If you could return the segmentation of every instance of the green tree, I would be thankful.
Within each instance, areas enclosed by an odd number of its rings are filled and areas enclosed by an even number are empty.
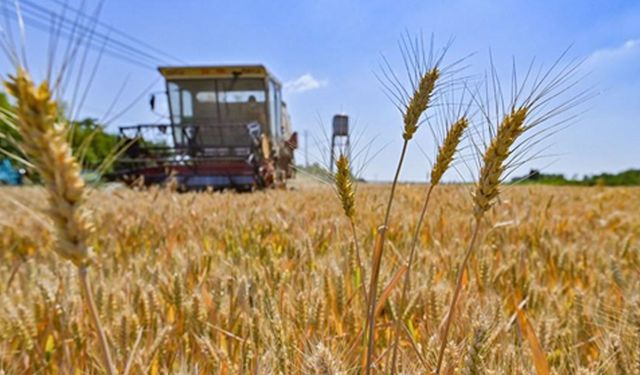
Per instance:
[[[82,163],[83,167],[90,170],[95,170],[102,166],[103,162],[111,158],[114,154],[119,146],[119,139],[116,135],[108,133],[104,128],[96,119],[90,118],[86,118],[80,121],[75,121],[71,123],[71,131],[69,135],[74,152]],[[0,160],[7,157],[21,156],[21,152],[15,143],[20,139],[19,133],[7,122],[7,118],[14,110],[5,93],[0,93]],[[18,160],[13,161],[18,165],[20,164]],[[107,168],[106,173],[112,169]]]
[[[91,118],[86,118],[83,120],[72,123],[72,129],[71,140],[72,146],[82,162],[84,167],[90,169],[96,169],[100,167],[104,161],[110,158],[119,146],[120,140],[116,135],[106,132],[103,126],[96,121],[98,120]]]

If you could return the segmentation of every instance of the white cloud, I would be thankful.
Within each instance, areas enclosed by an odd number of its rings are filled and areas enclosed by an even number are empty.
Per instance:
[[[289,81],[284,84],[284,88],[287,92],[292,93],[300,93],[316,89],[323,87],[327,85],[327,80],[319,80],[313,77],[310,73],[307,73],[293,80]]]
[[[586,65],[593,66],[602,64],[611,63],[624,59],[633,54],[640,52],[640,39],[631,39],[616,47],[600,49],[593,52],[586,60]]]

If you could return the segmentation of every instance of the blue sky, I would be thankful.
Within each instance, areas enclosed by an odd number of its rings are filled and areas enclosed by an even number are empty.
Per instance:
[[[311,162],[323,160],[315,142],[325,143],[320,120],[327,128],[333,114],[343,112],[349,114],[356,133],[362,134],[359,145],[371,144],[371,152],[378,155],[365,166],[364,177],[371,179],[391,179],[401,145],[401,117],[384,93],[374,74],[383,55],[388,57],[395,69],[403,71],[399,58],[398,41],[404,32],[434,34],[437,45],[444,45],[449,38],[456,38],[447,56],[449,62],[475,52],[467,61],[467,74],[482,74],[487,68],[490,48],[497,66],[509,66],[512,57],[526,65],[532,57],[548,65],[571,44],[570,57],[585,58],[584,71],[590,74],[581,82],[599,94],[583,106],[587,111],[570,127],[555,135],[545,144],[547,157],[524,165],[522,171],[538,168],[571,176],[640,167],[640,1],[493,1],[471,0],[429,1],[331,0],[305,1],[246,1],[164,0],[146,1],[106,0],[100,17],[101,21],[192,64],[264,63],[288,88],[285,94],[295,130],[301,133],[308,130]],[[136,66],[105,55],[80,115],[102,117],[122,86],[126,82],[116,107],[122,109],[134,103],[129,110],[109,126],[112,130],[119,124],[158,121],[158,117],[148,110],[147,97],[134,101],[154,81],[153,92],[164,88],[155,70]],[[425,181],[430,162],[419,149],[432,155],[434,146],[430,132],[422,128],[409,154],[402,180]],[[45,72],[46,34],[27,25],[27,43],[30,66],[35,71]],[[58,12],[60,8],[53,0],[30,0]],[[0,73],[5,74],[10,66],[5,57],[0,60]],[[159,58],[154,65],[175,64],[172,60]],[[304,162],[303,150],[297,154],[298,162]],[[69,4],[78,7],[82,1],[69,0]],[[97,0],[88,0],[89,11]],[[448,179],[459,178],[453,172]]]

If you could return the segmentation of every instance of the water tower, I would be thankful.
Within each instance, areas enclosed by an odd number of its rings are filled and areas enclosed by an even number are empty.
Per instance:
[[[344,114],[337,114],[333,116],[332,127],[331,150],[331,156],[330,171],[333,172],[336,154],[336,152],[344,152],[350,159],[350,147],[349,124],[349,117]]]

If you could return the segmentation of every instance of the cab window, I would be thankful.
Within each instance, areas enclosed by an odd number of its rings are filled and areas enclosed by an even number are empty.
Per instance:
[[[272,78],[269,82],[269,106],[271,129],[272,136],[277,139],[281,137],[281,88]]]

